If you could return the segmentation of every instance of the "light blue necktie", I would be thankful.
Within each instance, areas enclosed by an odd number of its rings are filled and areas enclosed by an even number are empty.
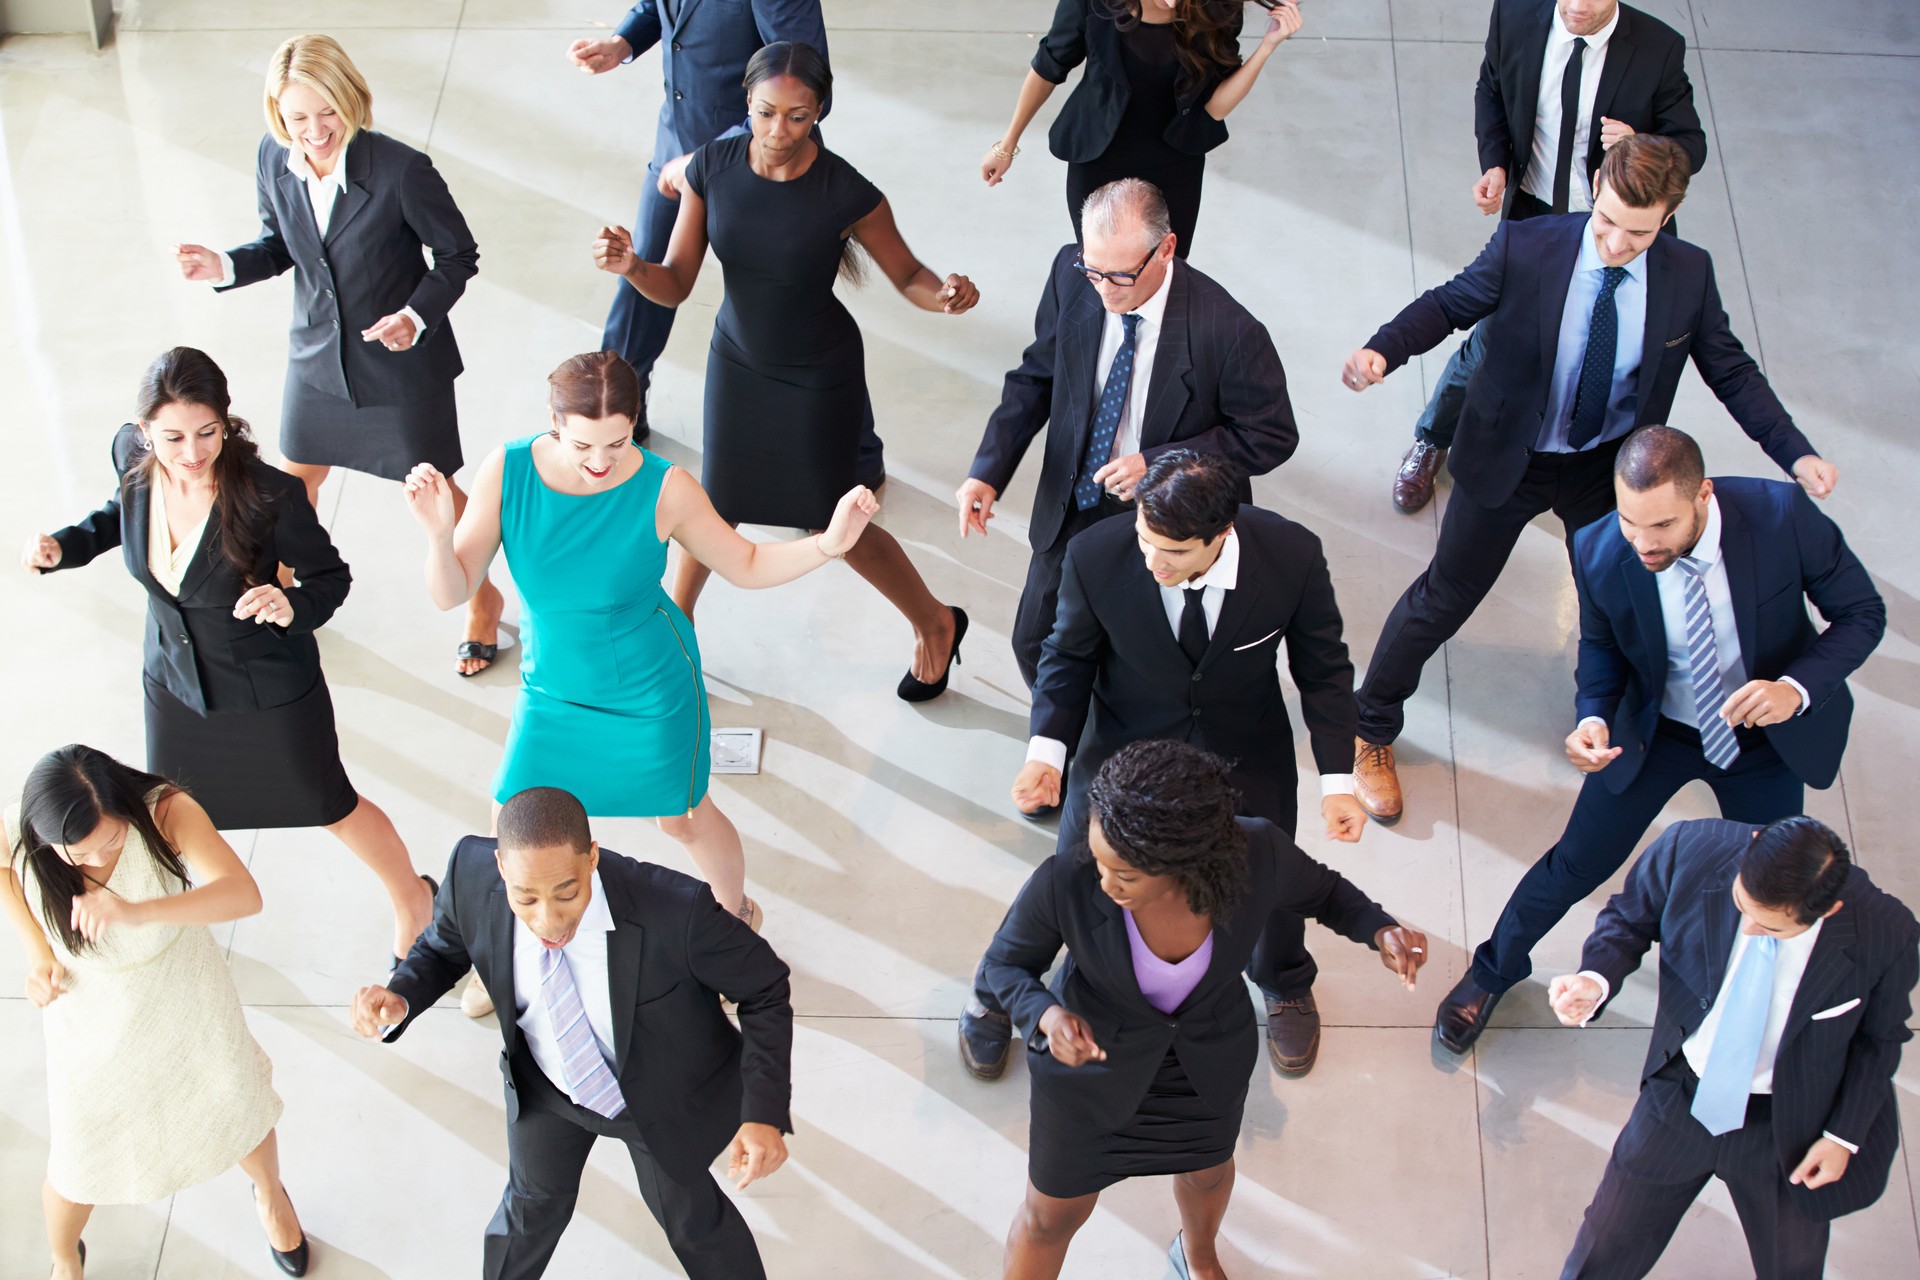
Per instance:
[[[1772,936],[1751,936],[1723,1002],[1718,1027],[1690,1111],[1711,1135],[1721,1135],[1743,1126],[1761,1044],[1772,1001],[1777,942]]]
[[[1741,752],[1732,726],[1717,714],[1727,697],[1717,650],[1712,613],[1704,581],[1709,566],[1703,561],[1687,555],[1676,562],[1685,574],[1684,595],[1691,678],[1697,726],[1707,760],[1721,770],[1729,769]]]
[[[568,1092],[575,1102],[611,1120],[626,1109],[618,1085],[604,1058],[585,1011],[563,948],[544,948],[541,954],[541,989],[555,1039],[562,1056],[562,1066]]]
[[[1095,473],[1108,463],[1120,425],[1126,414],[1136,346],[1136,333],[1142,317],[1134,312],[1122,315],[1123,338],[1112,360],[1095,413],[1088,445],[1074,490],[1076,508],[1082,511],[1091,510],[1100,503],[1101,487],[1094,480]]]

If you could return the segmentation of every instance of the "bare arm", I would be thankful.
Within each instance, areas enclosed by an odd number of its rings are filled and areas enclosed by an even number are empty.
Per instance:
[[[428,536],[426,579],[430,596],[438,609],[449,610],[467,601],[479,589],[500,546],[500,510],[504,449],[496,449],[481,463],[464,511],[455,521],[451,484],[434,467],[425,463],[417,465],[402,484],[408,505]]]
[[[990,150],[982,163],[982,177],[990,185],[997,185],[1012,162],[1012,157],[1024,132],[1040,108],[1049,98],[1056,84],[1029,68],[1022,84],[1011,121],[999,144],[998,151]]]
[[[1252,89],[1267,61],[1279,45],[1300,29],[1303,21],[1296,0],[1281,0],[1279,6],[1272,11],[1267,32],[1251,56],[1244,61],[1238,70],[1221,82],[1205,104],[1205,109],[1215,120],[1224,120],[1245,98]]]
[[[842,498],[826,531],[790,541],[761,544],[742,537],[717,514],[703,488],[678,466],[668,473],[656,509],[656,531],[661,541],[672,537],[691,555],[736,586],[752,589],[772,587],[794,580],[843,555],[854,546],[878,504],[869,490],[859,486]]]
[[[75,903],[74,926],[89,938],[96,938],[111,925],[169,924],[174,926],[219,924],[256,914],[263,906],[258,887],[241,860],[215,828],[202,807],[184,792],[177,792],[163,800],[155,810],[156,825],[187,866],[195,885],[191,889],[140,902],[126,902],[101,886],[93,886]]]
[[[883,198],[879,205],[853,225],[849,233],[873,258],[875,263],[901,294],[921,310],[960,315],[978,302],[978,291],[965,276],[951,275],[942,280],[914,256],[899,232],[888,201]]]
[[[10,866],[0,866],[0,907],[17,933],[30,968],[56,959],[42,926],[26,899],[24,886],[19,876]]]
[[[677,307],[692,293],[708,248],[705,220],[704,199],[683,180],[680,184],[680,205],[664,260],[658,264],[648,263],[634,256],[630,232],[620,227],[603,227],[592,247],[596,267],[623,277],[648,300],[665,307]]]

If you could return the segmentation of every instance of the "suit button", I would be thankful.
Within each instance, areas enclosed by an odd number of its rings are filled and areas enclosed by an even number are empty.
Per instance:
[[[1201,673],[1195,672],[1191,678],[1193,683],[1198,683],[1201,681],[1202,677]]]
[[[678,52],[682,50],[681,42],[673,41],[671,47],[673,51]]]
[[[681,91],[675,90],[674,97],[676,101],[683,100],[685,95]]]
[[[1200,718],[1202,713],[1201,708],[1194,708],[1192,711],[1192,718]]]
[[[1699,1006],[1702,1010],[1706,1010],[1710,1008],[1710,1001],[1705,998],[1699,999]]]
[[[182,644],[191,644],[190,638],[187,634],[182,633],[177,636],[178,642]]]

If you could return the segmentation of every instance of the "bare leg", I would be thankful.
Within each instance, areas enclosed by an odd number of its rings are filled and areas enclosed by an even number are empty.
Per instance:
[[[253,1184],[256,1209],[271,1248],[281,1252],[290,1252],[299,1246],[303,1233],[297,1216],[281,1180],[278,1162],[276,1133],[271,1131],[257,1147],[238,1163]]]
[[[68,1201],[52,1188],[50,1182],[44,1182],[42,1197],[48,1242],[53,1261],[52,1280],[80,1280],[83,1274],[81,1261],[78,1251],[79,1243],[93,1206]]]
[[[355,809],[345,818],[326,827],[375,873],[390,896],[394,913],[393,953],[403,958],[432,918],[432,893],[413,868],[407,848],[385,812],[363,795]]]
[[[660,829],[683,845],[710,886],[716,900],[727,910],[739,914],[744,901],[744,850],[737,830],[708,794],[690,815],[658,818]]]
[[[950,608],[935,598],[897,540],[885,530],[871,524],[846,557],[846,562],[904,615],[914,630],[915,651],[911,669],[915,678],[926,683],[936,683],[948,666],[955,632],[955,618]]]
[[[330,473],[331,466],[308,464],[288,461],[282,463],[281,469],[299,479],[305,487],[309,503],[318,512],[320,489]]]
[[[504,608],[504,597],[488,576],[468,602],[464,639],[489,644],[497,643],[499,622]],[[457,661],[457,670],[464,675],[484,670],[491,664],[486,659],[472,658]],[[464,510],[468,495],[449,478],[455,509],[456,521]]]
[[[1235,1163],[1230,1159],[1224,1163],[1205,1170],[1177,1175],[1174,1180],[1175,1197],[1182,1225],[1184,1247],[1193,1280],[1227,1280],[1216,1252],[1217,1236],[1227,1208],[1235,1178]]]
[[[671,593],[673,600],[691,622],[695,605],[710,576],[712,571],[684,548],[680,546]],[[737,524],[729,526],[737,529]]]
[[[1091,1215],[1097,1203],[1099,1193],[1068,1199],[1055,1198],[1039,1192],[1029,1180],[1024,1201],[1017,1211],[1008,1236],[1004,1261],[1003,1280],[1056,1280],[1060,1273],[1072,1238]]]

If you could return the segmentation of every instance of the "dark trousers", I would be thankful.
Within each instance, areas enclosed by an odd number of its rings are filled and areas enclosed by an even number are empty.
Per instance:
[[[1711,786],[1724,818],[1760,825],[1803,812],[1805,787],[1758,730],[1735,730],[1742,751],[1729,769],[1722,770],[1705,759],[1698,730],[1662,717],[1638,776],[1617,796],[1604,785],[1605,770],[1586,776],[1566,828],[1558,842],[1526,872],[1506,905],[1490,937],[1474,953],[1471,975],[1487,991],[1502,992],[1530,976],[1530,951],[1575,905],[1607,881],[1630,857],[1634,847],[1670,798],[1689,782],[1700,780]]]
[[[1392,744],[1404,727],[1404,702],[1416,692],[1424,664],[1456,633],[1492,589],[1526,526],[1538,515],[1550,510],[1561,519],[1570,545],[1574,531],[1615,509],[1612,467],[1621,442],[1617,439],[1581,453],[1534,452],[1513,495],[1501,507],[1481,507],[1457,487],[1443,517],[1435,553],[1426,571],[1408,587],[1391,612],[1373,652],[1364,682],[1357,694],[1359,737],[1374,744]]]
[[[636,368],[643,396],[650,384],[653,366],[668,340],[676,310],[650,302],[624,278],[615,282],[615,294],[603,330],[603,349],[617,352]],[[663,260],[681,204],[660,194],[657,186],[662,164],[678,157],[655,155],[646,170],[641,198],[632,229],[634,255],[641,260],[655,264]]]
[[[543,1275],[574,1210],[583,1169],[595,1140],[603,1135],[627,1144],[643,1200],[666,1234],[675,1255],[690,1280],[765,1280],[765,1271],[747,1223],[707,1170],[684,1182],[661,1166],[649,1151],[635,1122],[626,1114],[610,1120],[576,1104],[551,1083],[523,1046],[511,1061],[520,1110],[508,1127],[510,1181],[485,1235],[483,1273],[486,1280],[532,1280]]]
[[[1120,502],[1104,492],[1098,505],[1088,511],[1075,510],[1070,493],[1067,510],[1061,527],[1050,547],[1032,553],[1027,578],[1017,608],[1010,639],[1020,673],[1029,690],[1035,682],[1042,647],[1054,624],[1063,561],[1071,537],[1104,519],[1133,512],[1133,504]]]
[[[1725,1180],[1736,1209],[1758,1280],[1817,1280],[1823,1273],[1831,1223],[1808,1218],[1794,1202],[1774,1139],[1770,1095],[1751,1095],[1743,1127],[1717,1137],[1709,1134],[1688,1111],[1698,1082],[1683,1057],[1677,1056],[1645,1083],[1629,1119],[1615,1144],[1601,1182],[1564,1265],[1560,1280],[1637,1280],[1651,1271],[1691,1204],[1713,1176]]]

